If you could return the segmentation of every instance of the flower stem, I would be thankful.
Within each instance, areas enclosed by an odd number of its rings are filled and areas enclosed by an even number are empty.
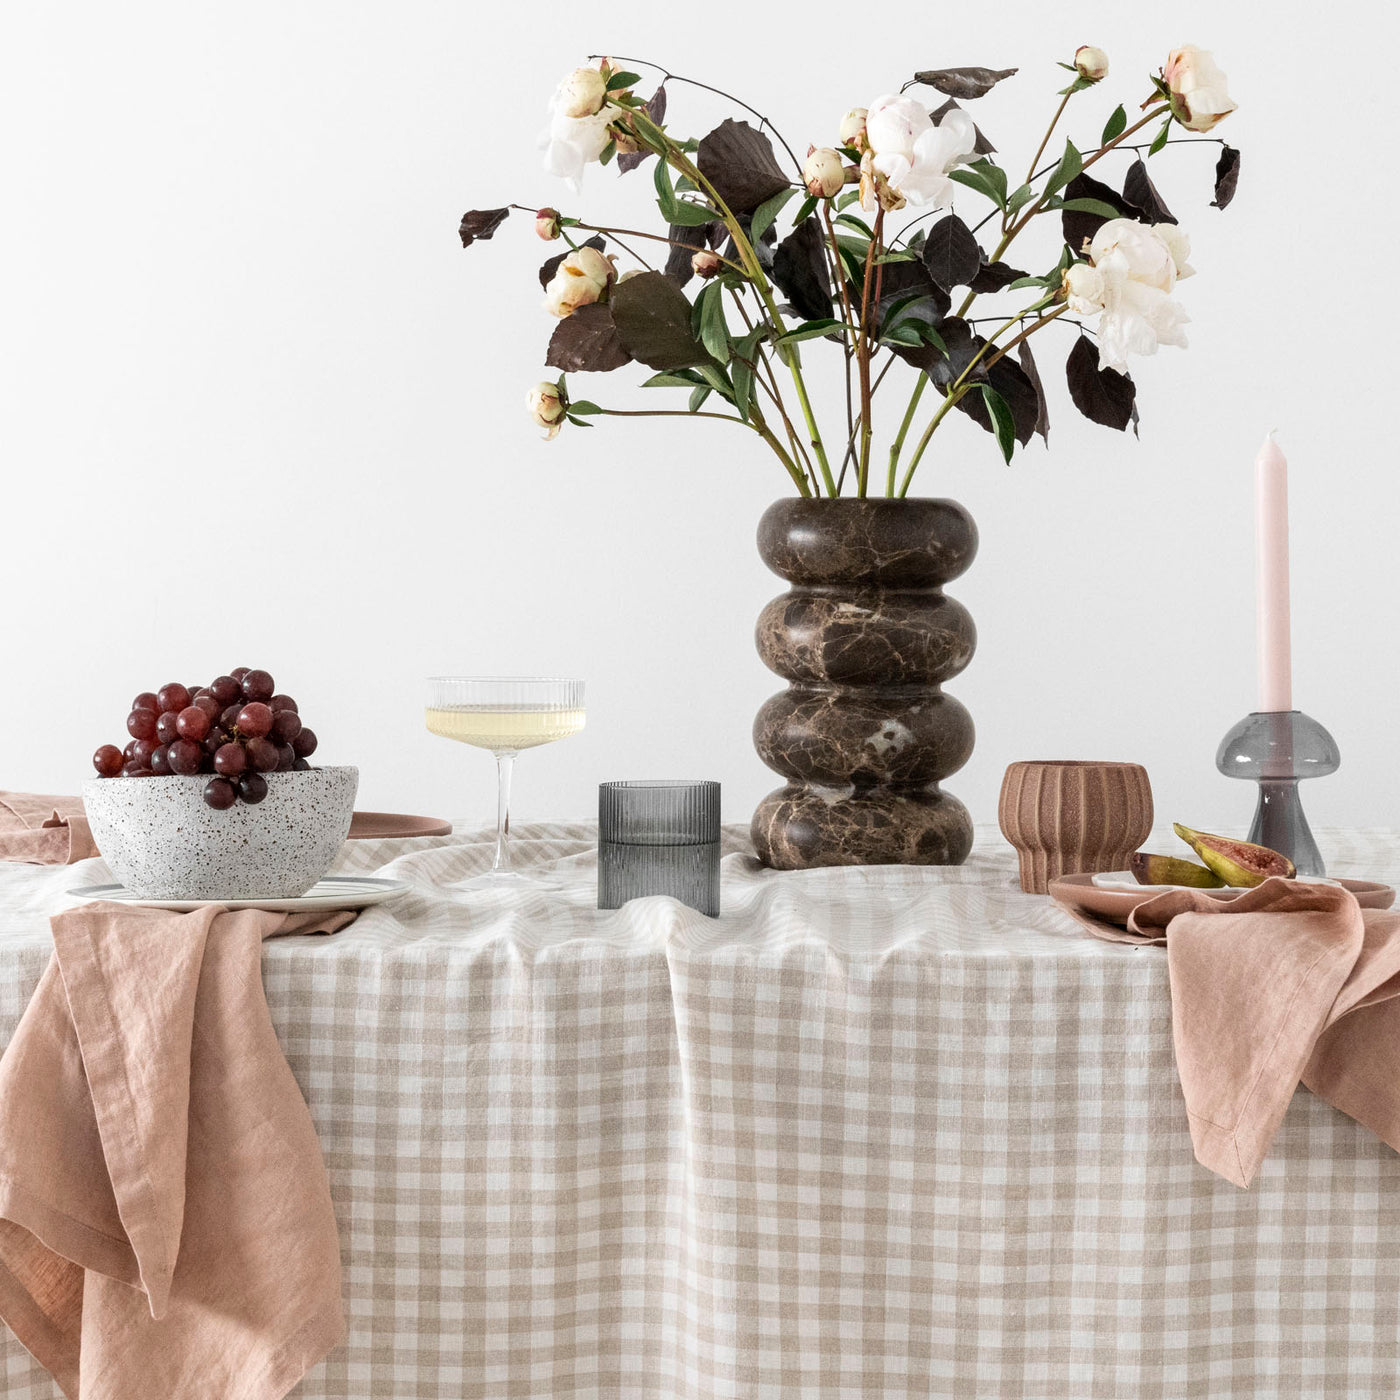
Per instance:
[[[873,281],[877,281],[876,302],[878,308],[878,279],[875,274],[880,252],[883,230],[884,210],[882,206],[877,212],[872,237],[867,251],[862,290],[859,330],[856,349],[861,388],[861,442],[857,462],[857,496],[863,498],[867,495],[870,444],[872,435],[870,367],[871,341],[869,330],[870,297]]]
[[[926,373],[920,372],[903,419],[890,450],[887,477],[886,495],[892,498],[895,494],[896,473],[899,459],[905,439],[924,391],[929,381]]]

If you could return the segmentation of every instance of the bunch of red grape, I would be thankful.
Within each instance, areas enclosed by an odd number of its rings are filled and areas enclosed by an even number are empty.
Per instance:
[[[273,678],[267,671],[240,667],[193,691],[175,682],[137,696],[126,722],[131,739],[123,751],[110,743],[97,748],[93,758],[94,768],[103,778],[213,774],[203,791],[204,802],[218,811],[232,807],[239,799],[251,805],[261,802],[267,795],[266,772],[306,770],[318,743],[314,732],[302,724],[296,702],[288,695],[276,694]]]

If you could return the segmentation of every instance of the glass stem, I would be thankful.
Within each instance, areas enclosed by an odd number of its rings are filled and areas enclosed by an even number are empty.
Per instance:
[[[510,832],[509,811],[513,766],[517,751],[508,750],[495,753],[498,772],[498,810],[496,844],[492,870],[496,872],[508,871],[510,867],[509,836]]]

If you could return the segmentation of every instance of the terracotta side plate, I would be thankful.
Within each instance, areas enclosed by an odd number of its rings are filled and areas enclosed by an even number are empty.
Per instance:
[[[1050,881],[1048,892],[1053,899],[1069,908],[1093,915],[1111,922],[1125,925],[1132,910],[1140,903],[1162,892],[1158,889],[1136,892],[1103,888],[1094,884],[1094,875],[1085,873],[1066,875]],[[1361,908],[1387,909],[1396,899],[1396,890],[1382,883],[1343,879],[1337,882],[1355,895]],[[1237,897],[1240,891],[1227,889],[1198,891],[1226,903]]]
[[[436,818],[388,813],[354,811],[347,839],[352,840],[451,835],[452,823]]]

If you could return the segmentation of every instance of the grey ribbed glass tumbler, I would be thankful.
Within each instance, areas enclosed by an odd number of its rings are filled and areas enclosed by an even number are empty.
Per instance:
[[[629,781],[602,783],[599,788],[599,847],[598,908],[615,909],[634,898],[651,895],[670,895],[707,916],[720,915],[720,783],[712,781]]]

